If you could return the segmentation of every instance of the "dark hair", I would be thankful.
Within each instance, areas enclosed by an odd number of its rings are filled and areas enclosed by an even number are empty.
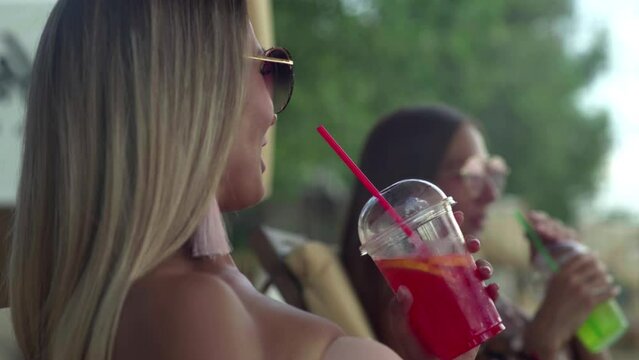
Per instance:
[[[402,179],[417,178],[433,182],[451,139],[461,125],[470,121],[467,116],[454,109],[439,105],[403,109],[386,116],[377,124],[368,137],[361,156],[360,168],[379,189],[383,189]],[[343,233],[341,259],[357,295],[378,338],[382,341],[380,317],[392,294],[378,270],[369,256],[361,256],[359,250],[360,243],[358,235],[358,217],[362,208],[371,195],[360,183],[356,181]]]

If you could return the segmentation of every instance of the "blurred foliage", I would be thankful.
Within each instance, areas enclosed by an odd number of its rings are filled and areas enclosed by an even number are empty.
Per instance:
[[[299,196],[305,184],[309,184],[320,169],[335,173],[349,184],[353,179],[313,129],[322,122],[356,160],[367,132],[381,116],[402,106],[441,102],[457,107],[477,119],[485,131],[490,151],[505,156],[512,170],[508,191],[522,196],[534,207],[543,209],[568,221],[573,216],[575,201],[594,195],[599,178],[599,170],[610,146],[610,132],[607,114],[600,112],[585,112],[578,107],[578,97],[604,67],[606,58],[606,38],[603,32],[577,52],[572,45],[573,5],[570,0],[509,1],[436,0],[274,0],[274,12],[278,44],[288,47],[296,59],[296,87],[292,103],[279,119],[273,201],[288,201]]]

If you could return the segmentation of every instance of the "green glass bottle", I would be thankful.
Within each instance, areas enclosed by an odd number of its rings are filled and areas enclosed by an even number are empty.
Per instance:
[[[615,299],[611,299],[597,306],[591,313],[583,325],[578,329],[577,336],[587,350],[593,353],[599,353],[617,341],[626,331],[628,327],[628,322],[619,305]]]
[[[598,353],[606,349],[618,340],[628,329],[628,322],[617,301],[613,298],[598,305],[590,314],[584,323],[577,331],[577,337],[589,352]],[[558,242],[548,245],[544,244],[536,232],[521,213],[517,213],[517,218],[524,228],[527,236],[537,251],[537,255],[533,261],[535,267],[547,272],[555,272],[560,268],[561,264],[566,262],[574,255],[588,251],[586,246],[575,241]]]

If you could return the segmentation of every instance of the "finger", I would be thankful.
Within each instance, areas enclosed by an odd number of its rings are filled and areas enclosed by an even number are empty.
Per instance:
[[[572,228],[568,228],[566,236],[567,236],[567,238],[577,241],[579,241],[579,236],[576,230]]]
[[[477,346],[469,351],[455,358],[455,360],[472,360],[476,359],[476,356],[479,350],[479,346]]]
[[[493,272],[492,266],[485,260],[481,259],[476,261],[477,270],[477,275],[482,281],[488,279],[492,276]]]
[[[600,289],[614,287],[615,285],[612,276],[605,274],[596,274],[595,276],[591,276],[582,280],[583,285],[590,289]]]
[[[595,278],[574,278],[563,285],[567,287],[567,290],[575,300],[580,301],[578,302],[585,301],[588,305],[595,306],[598,302],[594,300],[600,295],[610,293],[615,286],[611,281],[610,283],[605,276],[599,276]]]
[[[595,254],[591,254],[592,256],[592,261],[586,265],[582,265],[582,266],[581,270],[585,273],[596,274],[598,274],[602,276],[608,276],[609,274],[608,270],[605,264],[598,258],[597,258]],[[589,266],[586,268],[584,267]]]
[[[490,284],[485,288],[488,295],[493,301],[497,301],[497,300],[499,297],[499,285],[495,283],[491,284]]]
[[[538,222],[533,225],[533,226],[536,231],[542,236],[547,236],[550,232],[550,226],[545,222]]]
[[[548,222],[544,222],[538,224],[535,228],[538,233],[542,239],[546,243],[554,243],[560,241],[560,237],[556,227],[553,223]]]
[[[430,354],[427,354],[413,333],[409,324],[408,311],[413,300],[410,290],[404,286],[400,286],[397,290],[389,305],[389,311],[383,320],[387,322],[385,326],[389,328],[393,338],[401,339],[401,342],[392,342],[395,344],[394,349],[401,353],[404,358],[411,359],[431,359]]]
[[[588,253],[589,254],[584,254],[585,256],[584,260],[574,267],[573,272],[580,274],[589,274],[589,275],[598,273],[603,274],[607,274],[607,272],[604,265],[598,260],[594,254]]]
[[[481,247],[481,243],[479,239],[472,237],[470,237],[466,239],[466,244],[467,250],[471,253],[475,253],[479,251]]]
[[[532,210],[527,213],[527,217],[530,222],[534,224],[539,222],[543,222],[548,221],[549,217],[545,212],[536,210]]]
[[[463,224],[464,220],[464,213],[460,211],[455,211],[454,214],[454,216],[458,224],[459,225],[461,226]]]
[[[569,239],[574,240],[575,238],[573,229],[569,227],[565,224],[561,222],[560,222],[558,226],[559,226],[560,235],[562,239],[567,240]]]
[[[614,281],[612,277],[609,273],[604,270],[600,268],[589,268],[585,273],[580,276],[581,283],[586,284],[593,286],[601,286],[610,285],[614,283]]]
[[[547,213],[536,211],[532,211],[528,213],[528,218],[532,226],[539,234],[545,241],[554,241],[561,237],[561,224],[557,221],[546,214]]]
[[[393,304],[399,308],[404,314],[407,314],[411,307],[413,302],[413,298],[412,294],[408,288],[402,285],[398,289],[396,293],[395,300],[395,304]]]
[[[562,222],[557,220],[556,225],[556,232],[555,237],[556,237],[558,241],[567,242],[573,241],[577,242],[578,240],[577,234],[576,231]]]
[[[622,289],[618,286],[610,286],[593,290],[592,305],[596,305],[615,297],[619,295]]]
[[[596,259],[593,254],[587,253],[579,254],[574,256],[565,263],[561,268],[560,272],[564,274],[568,274],[581,271],[583,272],[586,269],[590,267],[596,266]]]
[[[562,232],[562,225],[558,222],[554,220],[551,220],[549,226],[549,232],[552,237],[558,240],[562,239],[561,238]]]

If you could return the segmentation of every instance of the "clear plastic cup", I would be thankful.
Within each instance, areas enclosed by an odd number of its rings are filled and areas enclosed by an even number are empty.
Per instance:
[[[369,254],[395,292],[402,284],[412,292],[414,301],[409,313],[410,324],[417,338],[426,349],[441,359],[452,359],[474,348],[505,329],[493,302],[485,291],[484,284],[477,278],[475,262],[467,250],[464,238],[453,214],[452,207],[454,201],[433,184],[420,180],[403,180],[382,191],[384,197],[403,219],[402,227],[392,218],[374,196],[366,203],[359,217],[359,232],[362,254]]]

